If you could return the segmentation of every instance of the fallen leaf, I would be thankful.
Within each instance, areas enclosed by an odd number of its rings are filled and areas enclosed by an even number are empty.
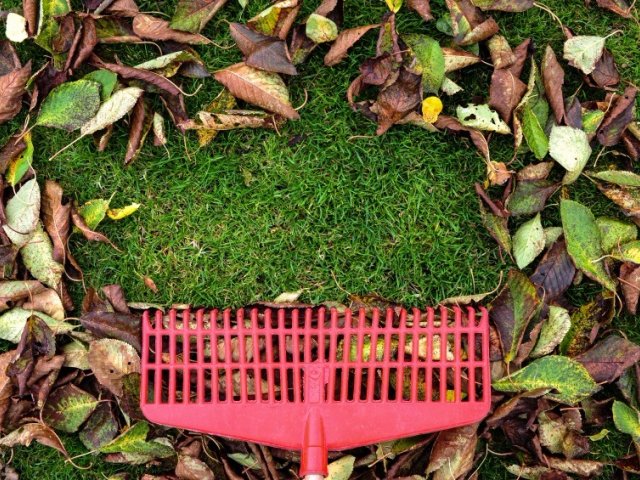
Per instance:
[[[42,413],[44,421],[52,428],[68,433],[73,433],[77,431],[83,423],[87,420],[98,404],[96,398],[72,384],[67,384],[52,391],[48,398]]]
[[[600,384],[613,382],[619,378],[625,370],[640,360],[640,346],[633,343],[617,335],[610,335],[585,352],[573,358],[582,364],[587,370],[595,381]]]
[[[522,224],[513,237],[513,252],[518,268],[523,269],[531,263],[544,250],[545,244],[545,239],[543,227],[542,226],[539,212],[534,218]]]
[[[600,233],[593,215],[589,208],[577,202],[570,200],[562,200],[560,206],[562,222],[568,251],[576,266],[590,278],[612,291],[616,291],[616,283],[605,269],[602,259],[604,253],[602,250]]]
[[[638,233],[636,225],[621,221],[617,219],[609,217],[597,217],[596,222],[600,231],[602,248],[605,253],[609,253],[623,244],[636,240]]]
[[[566,126],[554,126],[551,131],[549,142],[549,153],[552,158],[567,170],[563,180],[563,184],[571,184],[577,179],[586,165],[592,153],[588,138],[585,132],[581,130]]]
[[[133,108],[130,120],[130,128],[127,148],[123,164],[127,165],[135,160],[143,147],[146,137],[151,128],[152,117],[151,113],[143,96],[140,96]]]
[[[110,200],[98,199],[93,199],[86,202],[80,207],[77,209],[77,213],[81,216],[88,228],[95,229],[102,221],[105,217],[110,204]]]
[[[484,226],[486,227],[490,234],[496,241],[502,250],[503,250],[509,255],[511,255],[512,249],[512,242],[508,227],[508,217],[499,216],[489,212],[488,213],[481,203],[481,215]]]
[[[145,276],[143,279],[145,286],[155,293],[158,293],[158,289],[154,281],[149,277]]]
[[[25,92],[25,88],[31,74],[31,62],[28,62],[25,66],[21,66],[19,59],[10,41],[0,41],[0,91],[2,91],[2,96],[0,96],[0,124],[10,120],[18,114],[22,107],[22,97]]]
[[[547,302],[551,302],[561,297],[571,285],[576,273],[576,269],[567,251],[566,243],[563,239],[557,241],[552,245],[539,263],[530,279],[539,289],[538,295]]]
[[[490,38],[487,43],[491,57],[494,69],[504,69],[510,67],[515,61],[515,56],[507,40],[504,36],[497,34]]]
[[[102,311],[92,311],[83,314],[80,320],[83,327],[87,330],[95,335],[99,338],[113,338],[121,340],[133,346],[139,353],[141,350],[140,327],[140,321],[139,317],[131,314],[127,314]]]
[[[448,73],[462,69],[478,63],[481,61],[480,57],[469,51],[460,48],[442,47],[445,63],[445,73]]]
[[[473,467],[474,456],[478,440],[477,430],[478,424],[474,424],[442,431],[438,434],[430,455],[429,462],[426,472],[428,475],[433,473],[432,480],[442,480],[464,478]]]
[[[556,347],[561,343],[571,326],[571,319],[567,310],[552,304],[549,308],[549,316],[543,323],[535,346],[530,355],[531,359],[545,356],[551,354]]]
[[[53,259],[53,246],[49,237],[39,223],[30,239],[21,249],[20,253],[24,264],[33,277],[55,290],[59,288],[64,270],[64,266]]]
[[[408,8],[413,10],[421,16],[424,21],[430,21],[434,19],[431,13],[430,0],[406,0],[406,4]]]
[[[419,105],[421,100],[420,85],[420,76],[414,74],[405,69],[401,69],[396,81],[381,90],[373,107],[377,116],[378,127],[376,131],[376,135],[381,135],[387,131],[390,127],[402,119]]]
[[[51,428],[41,423],[34,422],[25,424],[1,438],[0,439],[0,446],[13,447],[18,445],[29,446],[34,440],[43,445],[53,448],[61,453],[67,458],[70,457],[60,439]]]
[[[508,134],[512,132],[507,124],[502,120],[496,112],[491,110],[488,105],[470,105],[466,107],[457,106],[457,117],[461,124],[467,127],[474,128],[479,130],[490,131],[502,134]]]
[[[211,19],[227,2],[227,0],[179,0],[177,7],[169,25],[172,29],[194,33],[199,33]]]
[[[565,41],[564,48],[564,59],[587,75],[592,73],[595,69],[598,61],[602,56],[606,39],[602,37],[594,36],[575,36]]]
[[[424,93],[430,93],[437,94],[443,82],[445,73],[445,59],[442,49],[436,40],[426,35],[414,34],[409,34],[402,37],[405,42],[415,57],[417,63],[411,68],[417,73],[422,75],[422,85]]]
[[[153,458],[167,458],[175,455],[173,448],[154,440],[147,440],[147,436],[149,431],[149,425],[145,422],[138,422],[107,444],[100,448],[100,452],[105,453],[128,453],[151,456]]]
[[[63,191],[60,185],[56,182],[52,180],[46,180],[44,190],[42,197],[42,215],[45,228],[53,243],[53,259],[57,262],[64,265],[66,258],[66,249],[71,227],[70,216],[71,206],[70,202],[63,203]]]
[[[179,454],[178,457],[178,462],[175,469],[175,473],[178,478],[186,480],[214,480],[215,478],[214,474],[206,463],[192,456]]]
[[[346,29],[340,32],[327,53],[324,58],[324,64],[327,66],[334,66],[341,62],[347,55],[349,49],[365,34],[372,29],[378,27],[378,24],[373,24],[352,28]]]
[[[597,0],[597,4],[601,7],[626,18],[632,18],[632,6],[629,5],[626,0]]]
[[[596,86],[605,89],[609,89],[616,86],[620,83],[620,75],[613,56],[609,50],[605,48],[603,51],[603,55],[597,63],[594,70],[588,78]]]
[[[43,291],[32,294],[22,306],[26,310],[33,310],[44,313],[57,320],[63,321],[65,317],[65,310],[61,298],[55,290],[51,289],[44,289]]]
[[[95,450],[99,449],[113,440],[118,433],[118,424],[108,403],[100,403],[91,415],[80,432],[79,437],[84,446],[89,450]]]
[[[0,338],[15,343],[19,342],[25,326],[30,317],[34,316],[44,321],[54,334],[62,334],[70,332],[74,327],[69,323],[57,320],[41,312],[26,310],[20,307],[13,307],[12,309],[0,315]]]
[[[489,106],[495,109],[500,115],[505,122],[510,122],[514,110],[518,105],[522,99],[528,87],[509,70],[494,70],[491,78]]]
[[[562,88],[564,84],[564,71],[559,63],[551,46],[547,45],[541,66],[541,70],[547,98],[549,101],[555,116],[557,124],[560,124],[563,120],[565,115],[564,104],[564,97],[562,92]]]
[[[157,41],[174,41],[179,43],[194,44],[208,44],[212,42],[202,35],[195,33],[191,33],[173,29],[168,21],[146,14],[138,14],[134,17],[132,27],[134,33],[141,38]]]
[[[597,392],[598,387],[585,368],[578,362],[567,357],[555,355],[549,355],[536,360],[520,370],[491,384],[494,389],[503,392],[516,392],[529,391],[537,389],[548,389],[547,397],[558,402],[573,405]]]
[[[159,90],[173,97],[182,97],[182,91],[170,80],[161,75],[149,70],[112,63],[105,63],[97,57],[93,55],[92,60],[92,64],[101,68],[106,69],[118,74],[121,78],[143,82],[148,90],[155,91]],[[129,89],[137,87],[129,87],[118,91],[117,93],[101,106],[101,109],[113,99],[119,92],[127,91],[132,97],[134,91]]]
[[[27,31],[27,22],[26,18],[21,15],[11,12],[9,12],[6,17],[6,22],[5,35],[7,39],[13,42],[19,43],[25,40],[29,37],[29,33]]]
[[[103,129],[114,123],[126,115],[134,106],[138,99],[142,95],[143,90],[137,87],[128,87],[117,91],[106,101],[101,105],[95,116],[85,123],[81,128],[81,135],[88,135]]]
[[[287,88],[281,78],[276,74],[255,69],[243,63],[238,63],[223,70],[216,71],[214,78],[230,90],[233,95],[249,103],[254,104],[290,119],[299,119],[299,113],[292,108]]]
[[[627,243],[623,245],[618,246],[611,251],[611,256],[615,259],[624,262],[631,262],[636,264],[640,264],[640,240],[636,240]]]
[[[534,6],[534,0],[471,0],[473,4],[483,10],[498,10],[508,12],[523,12]]]
[[[140,373],[140,358],[134,348],[130,345],[120,340],[112,339],[101,339],[90,343],[88,358],[92,370],[100,384],[118,396],[122,396],[122,378],[127,374],[134,372]]]
[[[567,459],[552,457],[547,457],[547,460],[550,467],[567,473],[577,475],[581,477],[596,477],[601,475],[603,470],[603,463],[598,461],[577,459]]]
[[[3,227],[5,233],[14,245],[19,248],[27,244],[33,236],[39,221],[41,196],[39,186],[35,178],[23,184],[17,192],[7,203],[5,209],[6,224]]]
[[[640,187],[640,175],[637,174],[631,171],[613,170],[605,170],[598,172],[589,174],[589,176],[611,183],[621,186]]]
[[[535,181],[526,181],[518,182],[515,188],[507,200],[506,206],[512,215],[517,216],[534,214],[540,212],[544,209],[546,202],[558,189],[559,185],[547,180],[537,180]]]
[[[313,12],[308,18],[305,25],[305,33],[307,37],[317,44],[334,41],[338,36],[338,28],[335,22],[326,17]]]
[[[506,284],[498,296],[492,302],[490,306],[490,316],[498,331],[504,354],[504,360],[508,363],[515,359],[520,345],[530,321],[539,309],[540,303],[535,287],[524,274],[512,268],[509,272]]]
[[[247,21],[247,26],[263,34],[277,37],[284,40],[287,36],[291,27],[300,8],[299,0],[284,0],[274,4]]]
[[[152,123],[152,128],[154,136],[154,146],[161,146],[166,145],[167,141],[165,130],[165,122],[163,117],[158,112],[154,112]]]
[[[634,119],[634,112],[637,89],[633,86],[628,86],[622,96],[618,97],[615,103],[607,113],[598,131],[597,136],[599,142],[604,146],[612,146],[619,143],[627,127]]]
[[[631,263],[626,263],[621,266],[620,275],[620,280],[627,310],[630,314],[635,315],[637,311],[640,297],[640,266],[637,266]]]
[[[614,400],[612,407],[613,419],[616,427],[620,432],[625,433],[631,436],[635,442],[640,442],[640,415],[638,411],[622,402]]]
[[[330,480],[347,480],[350,478],[354,468],[355,461],[355,457],[351,455],[345,455],[338,459],[328,464],[328,473],[325,479]]]
[[[123,219],[133,214],[140,208],[141,204],[137,203],[132,203],[132,204],[119,208],[108,208],[106,212],[107,216],[111,219],[115,221]]]

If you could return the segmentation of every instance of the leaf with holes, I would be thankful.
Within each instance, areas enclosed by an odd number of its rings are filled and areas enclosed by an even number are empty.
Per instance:
[[[102,339],[94,341],[90,344],[88,360],[97,379],[104,387],[108,389],[116,395],[121,396],[123,392],[122,388],[122,380],[125,375],[134,372],[140,373],[140,359],[135,349],[130,345],[120,340],[110,339]]]
[[[496,112],[490,109],[488,105],[470,105],[467,107],[457,106],[457,118],[464,126],[481,130],[495,132],[501,134],[507,134],[511,133],[509,126],[502,120]]]

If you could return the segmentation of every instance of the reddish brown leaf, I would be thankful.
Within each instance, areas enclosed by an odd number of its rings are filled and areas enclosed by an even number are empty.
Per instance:
[[[547,45],[541,66],[541,71],[547,98],[555,115],[556,121],[559,125],[563,120],[565,115],[564,100],[562,89],[564,82],[564,71],[559,63],[551,46]]]
[[[123,289],[120,285],[115,284],[102,287],[102,290],[105,296],[116,312],[120,313],[129,314],[130,310],[127,304]]]
[[[605,89],[609,89],[616,86],[620,83],[620,75],[613,56],[609,50],[605,48],[602,56],[595,66],[595,70],[587,77],[593,85]]]
[[[508,69],[497,69],[493,72],[491,80],[489,105],[499,113],[505,122],[510,123],[513,112],[521,100],[526,91],[527,86]]]
[[[169,25],[169,22],[146,14],[137,14],[133,20],[133,32],[139,37],[156,41],[173,41],[181,43],[194,44],[208,44],[212,42],[201,34],[189,33],[172,29]]]
[[[0,150],[0,174],[4,174],[8,166],[11,161],[19,156],[26,148],[26,144],[20,135],[16,134],[11,136],[5,145]]]
[[[46,180],[42,197],[42,213],[44,226],[53,243],[53,259],[57,262],[64,265],[65,261],[67,244],[70,233],[71,222],[70,221],[71,205],[69,202],[63,203],[63,191],[60,185],[56,182],[52,180]]]
[[[623,95],[618,97],[614,105],[607,114],[600,127],[597,134],[598,141],[604,146],[612,146],[617,144],[621,139],[623,134],[630,122],[634,121],[634,111],[637,88],[630,86],[625,89]]]
[[[610,383],[616,380],[628,368],[640,360],[640,346],[633,343],[617,335],[611,335],[574,359],[580,361],[597,383]]]
[[[113,338],[121,340],[131,345],[139,352],[141,348],[140,331],[140,320],[138,316],[130,314],[126,314],[103,311],[93,311],[85,314],[80,318],[83,327],[99,338]]]
[[[632,18],[632,6],[630,6],[626,0],[597,0],[597,4],[601,7],[626,18]]]
[[[456,428],[443,431],[439,433],[430,455],[429,464],[427,468],[427,475],[435,472],[434,478],[465,478],[467,474],[473,466],[473,461],[478,438],[477,433],[478,423],[470,425]]]
[[[73,70],[77,69],[86,61],[90,58],[90,56],[98,42],[98,37],[94,19],[90,16],[87,16],[82,19],[81,32],[79,43],[79,47],[76,53],[73,55],[69,52],[69,58],[68,62]]]
[[[30,60],[24,67],[21,67],[20,62],[14,49],[10,41],[5,40],[0,42],[0,92],[3,92],[0,96],[0,123],[3,123],[11,119],[18,114],[22,107],[22,97],[25,92],[25,87],[31,73],[31,64]]]
[[[539,263],[535,271],[530,278],[539,290],[539,296],[544,299],[546,303],[551,303],[562,296],[567,289],[571,286],[577,270],[568,254],[565,241],[562,239],[555,242],[549,249]]]
[[[148,108],[143,95],[138,99],[132,111],[130,123],[130,129],[128,143],[124,162],[127,166],[137,157],[151,128],[152,116]]]
[[[514,49],[514,54],[515,60],[513,64],[509,67],[509,71],[517,78],[521,77],[524,66],[529,55],[532,41],[528,38],[522,42],[519,46]]]
[[[413,10],[419,14],[425,21],[430,21],[434,18],[431,12],[430,4],[430,0],[407,0],[407,7]]]
[[[87,240],[101,242],[106,243],[110,245],[117,250],[117,247],[104,235],[98,232],[96,232],[90,229],[82,217],[78,212],[75,206],[72,206],[71,211],[71,219],[75,227],[79,229],[83,235]]]
[[[622,290],[627,310],[630,314],[635,315],[637,311],[640,295],[640,266],[634,264],[630,262],[625,262],[620,268],[620,278]]]
[[[402,53],[398,42],[399,38],[396,29],[395,14],[388,12],[383,18],[380,27],[376,48],[376,58],[386,54],[392,55],[396,62],[400,63],[402,60]]]
[[[155,87],[171,95],[178,96],[182,95],[181,91],[173,82],[162,76],[151,71],[112,63],[106,63],[93,54],[90,62],[97,67],[110,70],[125,79],[130,79],[142,81],[150,86]]]
[[[34,36],[36,33],[38,24],[39,4],[38,0],[23,0],[22,4],[23,8],[23,15],[27,22],[27,31],[30,37]]]
[[[421,91],[420,76],[414,74],[402,68],[396,81],[392,84],[380,91],[376,101],[371,109],[378,115],[378,127],[376,131],[376,135],[381,135],[389,129],[394,124],[403,118],[411,111],[417,107],[421,100]]]
[[[155,293],[158,293],[158,289],[153,279],[147,276],[144,276],[143,280],[146,287],[148,288]]]
[[[490,155],[488,143],[485,136],[479,131],[462,125],[456,118],[445,115],[440,115],[434,126],[439,129],[443,129],[458,132],[464,132],[468,133],[473,143],[484,158],[489,162]]]
[[[234,22],[230,26],[230,33],[245,56],[245,64],[262,70],[290,75],[296,75],[297,71],[295,67],[291,62],[287,48],[286,43],[282,40],[264,35],[254,31],[243,25]]]
[[[125,342],[114,339],[102,339],[91,342],[88,354],[88,360],[92,370],[100,384],[118,396],[123,396],[123,382],[126,375],[140,372],[140,358],[132,346]]]
[[[324,64],[328,66],[334,66],[343,60],[347,55],[348,50],[366,33],[370,30],[379,26],[376,24],[372,24],[343,30],[332,44],[330,49],[324,57]]]

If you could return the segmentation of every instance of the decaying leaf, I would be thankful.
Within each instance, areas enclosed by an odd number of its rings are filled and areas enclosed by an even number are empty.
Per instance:
[[[95,397],[72,384],[68,384],[54,390],[49,396],[43,412],[43,418],[49,426],[57,430],[69,433],[76,432],[80,427],[89,417],[99,403]]]
[[[502,134],[507,134],[511,133],[511,130],[507,124],[502,120],[500,118],[497,113],[491,110],[488,105],[470,105],[466,107],[457,106],[457,116],[459,121],[465,126],[481,130],[494,132]]]
[[[204,36],[197,33],[191,33],[173,29],[170,25],[168,21],[146,14],[138,14],[134,17],[133,24],[133,31],[138,37],[158,41],[175,41],[180,43],[193,44],[207,44],[211,41]]]
[[[562,92],[562,88],[564,84],[564,71],[557,60],[556,56],[551,46],[547,45],[541,66],[541,71],[547,97],[554,113],[558,125],[563,121],[565,113],[564,106],[564,97]]]
[[[41,196],[39,186],[35,178],[22,185],[16,193],[7,203],[5,209],[6,224],[3,227],[5,233],[14,245],[19,248],[25,245],[33,236],[39,221]]]
[[[513,237],[513,252],[518,268],[523,269],[532,262],[544,250],[545,244],[545,238],[544,231],[542,227],[540,214],[538,213],[534,218],[522,224]]]
[[[11,447],[18,445],[28,446],[34,441],[46,446],[53,448],[61,453],[68,458],[68,454],[60,439],[51,428],[42,423],[36,423],[34,422],[25,424],[0,439],[0,446]]]
[[[434,474],[431,478],[440,480],[464,478],[473,466],[473,460],[478,439],[477,432],[478,424],[473,424],[467,426],[446,430],[439,433],[431,453],[427,470],[427,474]]]
[[[561,343],[571,326],[571,319],[567,310],[561,307],[551,305],[549,309],[549,317],[543,322],[538,339],[534,348],[530,354],[530,358],[536,358],[548,355]]]
[[[51,91],[42,104],[36,123],[38,125],[59,128],[69,131],[73,131],[81,127],[95,115],[100,105],[100,85],[94,81],[82,79],[72,82],[66,82]]]
[[[375,24],[347,29],[340,32],[327,53],[324,58],[324,64],[327,66],[334,66],[343,60],[347,55],[348,50],[365,34],[372,29],[377,27],[380,25]]]
[[[122,396],[122,380],[125,375],[133,372],[140,373],[140,358],[134,348],[130,345],[120,340],[110,339],[102,339],[94,341],[90,345],[88,359],[92,370],[101,384],[118,396]]]
[[[86,122],[81,128],[81,135],[88,135],[103,129],[114,123],[120,119],[132,109],[143,92],[143,90],[137,87],[129,87],[117,91],[106,101],[100,107],[95,116]]]
[[[602,57],[606,39],[602,37],[594,36],[575,36],[565,41],[564,48],[564,58],[573,66],[579,69],[586,74],[590,74],[595,70],[597,62]]]
[[[170,23],[170,27],[177,30],[195,33],[199,33],[213,16],[227,3],[227,0],[180,0]]]
[[[590,157],[592,152],[587,135],[584,131],[570,127],[564,126],[554,126],[551,131],[549,142],[549,153],[551,157],[564,167],[567,172],[563,180],[563,184],[569,184],[574,182],[579,176],[586,165]]]
[[[633,343],[617,335],[611,335],[606,338],[587,351],[576,357],[574,359],[582,363],[595,381],[600,384],[605,383],[610,383],[618,379],[626,369],[640,360],[640,347]]]
[[[0,97],[0,124],[10,120],[18,114],[22,107],[22,97],[25,92],[26,85],[31,73],[31,62],[28,62],[25,66],[21,66],[19,59],[11,42],[5,40],[0,42],[0,90],[2,94]]]

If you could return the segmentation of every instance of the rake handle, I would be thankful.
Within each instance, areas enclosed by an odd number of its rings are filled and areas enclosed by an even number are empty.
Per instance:
[[[301,456],[300,476],[305,478],[305,480],[320,480],[328,475],[328,453],[322,418],[316,410],[311,410],[306,418]]]

